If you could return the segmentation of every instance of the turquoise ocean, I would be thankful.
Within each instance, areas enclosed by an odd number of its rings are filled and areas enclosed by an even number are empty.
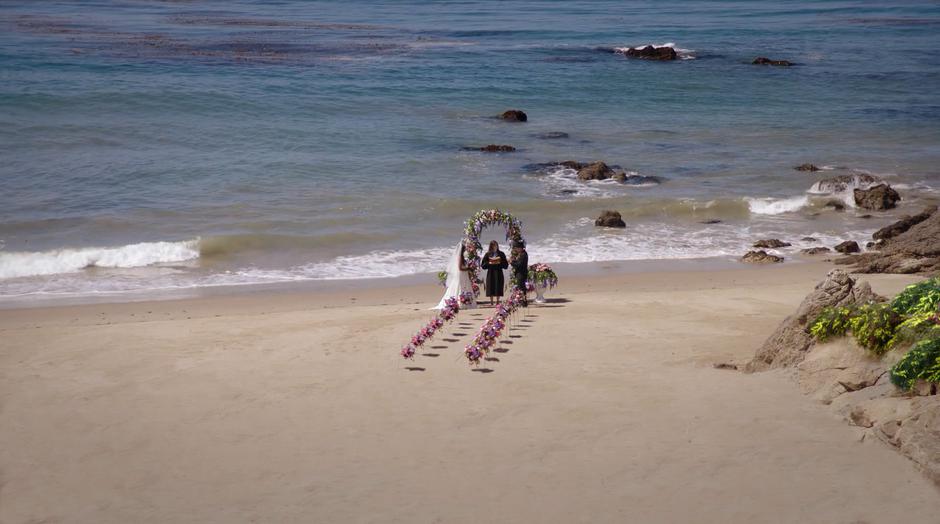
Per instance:
[[[762,1],[369,2],[359,1],[5,1],[0,4],[0,300],[95,296],[239,285],[399,276],[441,270],[466,218],[480,208],[500,207],[521,218],[533,263],[740,257],[757,238],[777,237],[794,243],[785,256],[821,241],[866,240],[873,230],[940,198],[940,9],[936,2]],[[904,197],[899,209],[882,214],[856,209],[847,194],[818,195],[810,190],[823,177],[860,173],[883,177]],[[642,185],[577,181],[573,171],[542,167],[542,163],[598,160],[662,182]],[[630,59],[616,50],[649,44],[674,46],[681,59],[659,63]],[[620,210],[629,226],[621,231],[594,228],[593,219],[604,209]],[[509,123],[493,117],[510,107],[526,111],[527,123]],[[510,143],[516,152],[489,155],[465,147]],[[750,65],[756,56],[791,60],[790,68]],[[792,169],[806,161],[823,168],[815,173]],[[834,198],[848,203],[843,212],[824,205]]]

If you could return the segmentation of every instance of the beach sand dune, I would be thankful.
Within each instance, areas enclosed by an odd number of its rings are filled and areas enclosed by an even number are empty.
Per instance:
[[[520,317],[484,371],[470,371],[461,350],[488,310],[466,311],[411,362],[398,357],[399,347],[426,318],[439,290],[430,286],[348,292],[259,294],[161,302],[0,311],[0,476],[0,522],[725,522],[935,522],[940,511],[940,492],[905,459],[878,442],[859,442],[860,433],[812,402],[781,372],[748,375],[711,368],[712,362],[746,358],[828,270],[822,263],[730,271],[626,274],[569,278],[546,307],[533,307]],[[878,276],[875,291],[897,291],[908,277]]]

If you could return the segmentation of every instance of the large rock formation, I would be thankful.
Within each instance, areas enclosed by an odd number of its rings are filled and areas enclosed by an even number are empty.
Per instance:
[[[904,215],[901,219],[894,223],[884,227],[875,232],[872,236],[874,240],[886,240],[897,236],[907,231],[912,227],[922,222],[930,217],[937,210],[936,206],[926,208],[923,212],[913,216]]]
[[[867,283],[859,285],[842,270],[834,268],[827,276],[802,302],[795,313],[785,319],[764,343],[753,358],[746,366],[747,371],[756,371],[793,365],[802,361],[806,351],[813,345],[814,340],[808,332],[809,323],[814,321],[824,307],[856,304],[878,299]]]
[[[661,47],[657,47],[650,45],[640,48],[629,48],[623,51],[623,54],[628,57],[652,60],[675,60],[678,58],[678,54],[674,48],[666,46]]]
[[[526,122],[527,120],[527,114],[520,110],[511,109],[506,111],[499,115],[499,118],[509,121]]]
[[[604,227],[625,228],[626,225],[622,218],[621,214],[617,211],[605,210],[601,214],[595,221],[595,226],[600,227]]]
[[[884,210],[894,208],[900,199],[900,195],[888,185],[883,183],[867,188],[858,188],[854,189],[854,199],[857,206],[861,208],[873,210]]]
[[[889,368],[900,356],[894,351],[882,359],[874,356],[857,345],[853,339],[846,337],[818,345],[806,329],[824,307],[850,305],[882,299],[873,293],[867,283],[859,285],[843,271],[835,268],[802,302],[796,312],[784,321],[744,367],[748,372],[794,365],[796,378],[802,391],[830,408],[850,425],[860,428],[861,440],[872,436],[886,443],[914,462],[935,482],[940,484],[940,399],[935,387],[917,389],[909,394],[900,392],[889,382]]]
[[[940,213],[933,209],[929,209],[917,217],[917,223],[907,226],[911,219],[907,218],[889,227],[897,226],[899,230],[908,227],[906,231],[881,238],[880,250],[839,258],[835,262],[839,264],[855,264],[854,271],[860,273],[927,273],[940,272]],[[926,218],[920,216],[928,213]],[[890,234],[886,231],[883,235]]]
[[[914,462],[934,482],[940,484],[940,396],[930,388],[908,394],[902,393],[890,383],[888,375],[891,359],[882,360],[871,356],[847,337],[830,343],[814,346],[798,366],[796,376],[802,391],[824,404],[851,425],[860,428],[862,439],[873,437],[887,444]]]

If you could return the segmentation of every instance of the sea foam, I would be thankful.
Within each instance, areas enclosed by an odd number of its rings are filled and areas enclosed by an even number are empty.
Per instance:
[[[163,263],[181,262],[199,258],[199,239],[177,242],[152,242],[131,244],[118,247],[92,247],[35,252],[0,252],[0,279],[72,273],[90,267],[113,268],[128,268],[141,267]]]

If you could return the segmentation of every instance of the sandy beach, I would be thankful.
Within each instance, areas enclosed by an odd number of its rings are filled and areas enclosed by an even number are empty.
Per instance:
[[[470,370],[461,349],[490,310],[465,311],[412,362],[398,356],[400,346],[426,318],[441,289],[431,285],[311,292],[254,293],[196,299],[0,311],[0,476],[0,522],[705,522],[798,522],[845,523],[932,522],[940,512],[940,491],[906,459],[848,426],[810,399],[782,372],[746,374],[712,368],[712,363],[745,359],[830,269],[827,263],[798,263],[781,267],[710,271],[618,273],[566,278],[545,306],[528,308],[485,369]],[[878,293],[895,293],[912,279],[881,274],[868,279]]]

